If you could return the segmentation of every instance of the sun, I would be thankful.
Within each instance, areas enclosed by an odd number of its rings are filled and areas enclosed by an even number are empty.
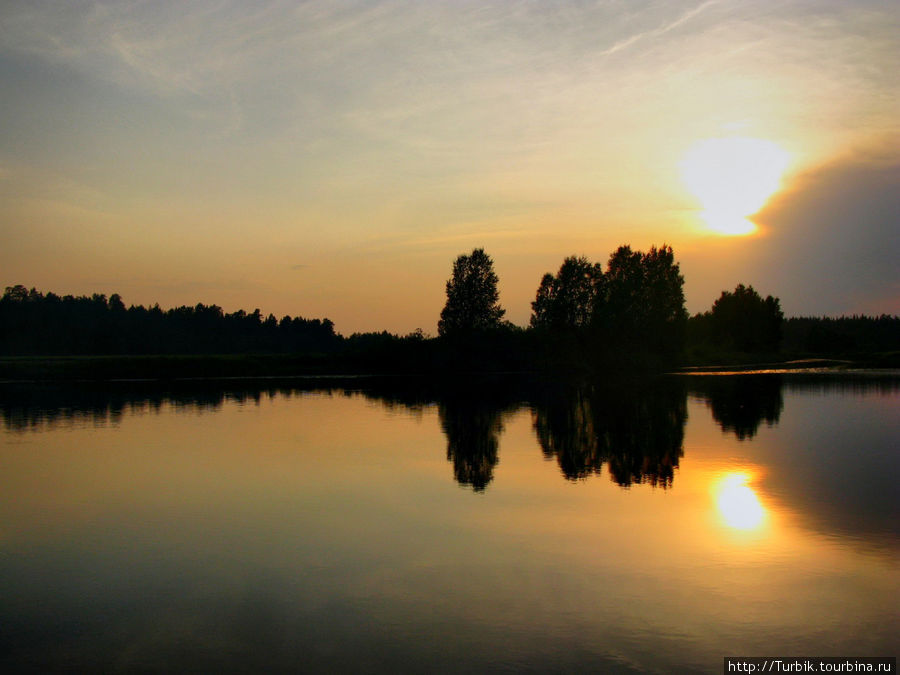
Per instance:
[[[773,142],[763,139],[740,137],[702,139],[691,147],[680,163],[681,177],[687,187],[699,200],[704,210],[701,214],[709,229],[724,235],[745,235],[756,231],[756,225],[747,218],[761,209],[772,194],[779,189],[782,176],[789,162],[789,154]]]

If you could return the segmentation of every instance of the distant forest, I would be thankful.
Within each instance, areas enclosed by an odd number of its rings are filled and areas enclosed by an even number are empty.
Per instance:
[[[751,286],[737,285],[734,291],[724,291],[708,311],[690,317],[684,308],[683,279],[670,247],[651,248],[646,254],[623,245],[612,254],[605,268],[582,257],[566,257],[556,274],[546,273],[537,288],[529,327],[523,329],[504,320],[492,260],[481,248],[456,258],[447,285],[447,301],[440,315],[437,339],[418,331],[401,337],[385,331],[342,336],[329,319],[262,315],[260,310],[226,313],[220,306],[199,304],[168,309],[125,304],[120,295],[62,296],[19,285],[6,288],[0,302],[0,356],[161,355],[292,355],[326,367],[341,364],[345,370],[423,372],[464,367],[474,370],[577,370],[581,368],[640,367],[651,369],[687,364],[731,363],[806,357],[852,358],[897,353],[900,342],[900,316],[808,317],[784,318],[777,297],[761,297]]]
[[[178,354],[275,353],[326,351],[333,349],[340,340],[331,321],[286,316],[279,320],[272,315],[263,317],[258,309],[251,313],[241,310],[228,314],[216,305],[183,306],[165,310],[156,305],[148,308],[141,305],[126,307],[120,295],[63,296],[15,286],[7,288],[0,302],[0,353],[10,355]]]
[[[786,320],[784,328],[784,336],[781,348],[786,353],[828,354],[849,356],[897,351],[900,347],[900,316],[883,315],[874,317],[862,315],[835,318],[823,317],[793,317]]]

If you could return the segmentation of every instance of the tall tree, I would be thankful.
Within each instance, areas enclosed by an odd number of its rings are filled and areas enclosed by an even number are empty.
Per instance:
[[[506,311],[499,306],[498,278],[493,269],[493,260],[480,248],[476,248],[468,255],[460,255],[454,263],[452,274],[446,285],[447,300],[440,316],[438,331],[441,336],[464,334],[497,328]]]
[[[620,350],[650,352],[661,355],[674,356],[682,350],[687,316],[684,304],[683,278],[671,247],[664,245],[660,248],[652,247],[648,253],[633,250],[628,246],[619,247],[610,257],[603,284],[603,291],[595,301],[594,324],[603,336],[606,343]]]
[[[586,258],[572,256],[565,259],[556,276],[545,274],[538,289],[535,300],[532,304],[531,326],[536,328],[567,329],[585,327],[590,323],[596,297],[600,291],[603,276],[601,264],[592,264]]]

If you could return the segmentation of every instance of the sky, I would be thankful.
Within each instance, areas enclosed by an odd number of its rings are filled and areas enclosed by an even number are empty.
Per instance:
[[[900,313],[900,5],[894,0],[694,0],[324,2],[4,0],[0,13],[0,286],[19,284],[61,294],[121,293],[126,304],[195,305],[332,319],[338,332],[435,330],[454,258],[482,246],[494,261],[507,320],[526,326],[540,278],[572,254],[604,263],[617,246],[672,245],[684,276],[688,311],[698,313],[739,282],[778,297],[787,316]]]

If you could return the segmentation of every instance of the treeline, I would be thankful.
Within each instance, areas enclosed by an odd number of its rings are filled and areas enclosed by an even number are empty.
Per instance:
[[[684,279],[671,247],[665,245],[642,252],[623,245],[611,254],[606,266],[575,255],[565,259],[556,273],[545,273],[537,289],[528,329],[523,330],[503,321],[505,311],[500,305],[492,259],[480,248],[457,258],[446,286],[447,299],[439,324],[439,333],[449,347],[457,347],[463,356],[456,361],[476,360],[481,364],[500,363],[511,369],[523,364],[553,371],[577,369],[659,369],[681,364],[703,365],[745,363],[808,357],[845,357],[886,365],[895,364],[900,346],[900,316],[785,319],[778,297],[761,295],[750,285],[738,284],[733,291],[722,291],[709,310],[687,317],[683,291]]]
[[[786,320],[784,330],[783,350],[789,353],[826,354],[851,357],[862,354],[897,352],[900,348],[900,317],[883,314],[879,316],[854,315],[849,317],[830,318],[826,317],[794,317]]]
[[[401,337],[384,331],[341,336],[329,319],[264,316],[258,311],[225,313],[221,307],[201,304],[172,308],[125,306],[120,295],[60,296],[20,286],[7,287],[0,301],[0,356],[140,355],[258,355],[265,358],[255,365],[221,360],[192,366],[204,375],[226,368],[237,374],[279,374],[285,365],[300,372],[404,372],[507,371],[658,370],[688,363],[694,365],[756,362],[788,356],[850,357],[896,353],[900,344],[900,316],[785,319],[777,297],[759,295],[753,287],[738,284],[733,291],[723,291],[708,311],[689,317],[685,307],[682,276],[671,247],[664,245],[642,252],[621,245],[603,265],[578,256],[566,257],[556,273],[546,272],[537,287],[528,328],[518,327],[505,320],[492,259],[480,247],[457,257],[446,285],[446,302],[440,314],[437,339],[418,331]]]
[[[330,320],[285,316],[279,320],[273,314],[263,317],[258,309],[251,313],[241,310],[226,314],[220,306],[199,304],[163,310],[157,305],[148,308],[141,305],[126,307],[119,294],[83,296],[47,294],[19,285],[6,288],[0,302],[0,355],[171,354],[285,353],[334,351],[340,340]]]

